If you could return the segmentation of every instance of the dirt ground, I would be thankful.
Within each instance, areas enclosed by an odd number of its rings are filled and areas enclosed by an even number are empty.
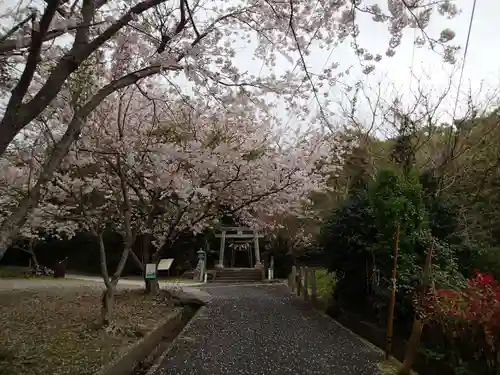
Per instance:
[[[102,366],[114,360],[159,323],[173,308],[163,300],[155,299],[145,295],[141,290],[119,290],[117,297],[113,324],[107,329],[100,328],[98,321],[100,310],[100,298],[101,288],[83,286],[68,288],[42,288],[38,290],[7,290],[0,288],[0,375],[19,375],[23,374],[38,375],[60,375],[64,374],[79,375],[95,374]]]

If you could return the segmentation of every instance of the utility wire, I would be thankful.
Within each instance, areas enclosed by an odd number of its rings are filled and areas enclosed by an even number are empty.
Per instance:
[[[413,75],[414,60],[416,47],[416,29],[417,31],[416,27],[414,30],[413,43],[412,55],[411,60],[410,71],[410,75],[409,86],[408,90],[411,94],[411,90],[414,73]]]
[[[269,49],[266,49],[265,57],[260,68],[258,77],[260,78],[262,72],[269,52],[274,47],[270,46],[269,45]],[[306,51],[316,36],[322,24],[322,22],[318,27],[313,35],[309,41],[308,46],[307,44]],[[317,0],[313,9],[312,14],[315,11],[321,0]],[[300,59],[298,59],[291,73],[292,75],[293,73],[297,67],[300,61]],[[286,38],[287,34],[280,40],[282,41]]]
[[[451,126],[453,127],[455,123],[456,112],[457,108],[463,76],[468,50],[473,21],[474,19],[475,11],[477,0],[473,0],[473,4],[467,34],[466,42],[459,80],[457,89],[457,93],[453,112]],[[439,168],[444,168],[447,163],[453,159],[453,156],[456,145],[456,141],[450,151],[445,153],[444,159]],[[451,145],[451,140],[453,136],[453,131],[449,131],[448,144]],[[443,175],[440,180],[439,185],[442,186],[443,182]]]
[[[325,69],[331,57],[332,56],[336,46],[333,46],[331,49],[329,54],[321,70],[322,72]],[[293,118],[293,114],[291,114],[288,119],[285,125],[285,129],[287,127]],[[312,102],[314,99],[315,98],[311,98],[307,106],[310,107]],[[302,86],[302,82],[301,84],[296,91],[297,92],[300,88]]]
[[[457,93],[455,101],[452,119],[452,126],[454,123],[457,109],[459,96],[462,83],[464,70],[466,62],[468,51],[472,26],[475,13],[476,6],[477,0],[474,0],[471,14],[469,24],[464,52],[463,63],[462,63],[460,75],[457,89]]]

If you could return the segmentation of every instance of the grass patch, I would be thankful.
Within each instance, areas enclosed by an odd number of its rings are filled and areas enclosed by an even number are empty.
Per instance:
[[[327,303],[332,296],[333,290],[335,286],[336,282],[335,273],[329,273],[327,269],[319,268],[315,268],[316,287],[316,291],[318,300],[323,303]],[[311,295],[312,291],[309,285],[309,294]]]
[[[0,266],[0,278],[24,278],[26,272],[30,270],[26,267],[5,266]]]
[[[30,271],[30,267],[7,266],[0,266],[0,279],[18,279],[22,278],[35,279],[54,279],[54,276],[37,276],[27,275]]]
[[[40,291],[30,291],[0,292],[0,317],[0,375],[19,375],[23,374],[38,375],[60,375],[64,374],[81,375],[95,374],[104,365],[117,358],[133,344],[150,331],[173,309],[166,304],[146,295],[141,290],[127,291],[119,291],[116,298],[115,318],[111,329],[105,330],[97,325],[100,309],[100,290],[90,287],[80,287],[56,292],[48,290]]]

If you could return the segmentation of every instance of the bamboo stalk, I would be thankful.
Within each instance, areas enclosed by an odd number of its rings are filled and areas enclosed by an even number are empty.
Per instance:
[[[393,328],[394,322],[394,313],[396,298],[396,287],[397,265],[398,257],[399,235],[400,225],[398,224],[395,235],[394,254],[394,261],[392,275],[392,284],[391,295],[388,312],[387,333],[386,339],[386,343],[385,358],[389,359],[392,349]]]

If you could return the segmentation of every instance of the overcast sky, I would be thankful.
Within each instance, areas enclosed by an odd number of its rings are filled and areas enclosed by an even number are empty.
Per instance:
[[[404,100],[410,105],[411,99],[409,88],[415,89],[418,79],[411,79],[411,68],[416,77],[422,77],[421,83],[428,90],[433,90],[435,97],[445,90],[452,75],[453,89],[443,105],[443,121],[449,121],[452,115],[457,94],[460,69],[462,63],[473,2],[472,0],[457,0],[457,4],[462,13],[450,20],[435,13],[427,32],[438,40],[441,30],[449,28],[456,32],[456,36],[452,43],[462,47],[457,56],[458,63],[454,66],[444,63],[441,56],[427,47],[413,48],[414,30],[406,29],[402,44],[397,49],[396,55],[390,58],[385,56],[388,45],[389,36],[386,25],[373,22],[368,16],[360,20],[360,35],[358,39],[359,46],[366,48],[374,55],[378,53],[384,56],[374,72],[367,77],[361,71],[359,60],[353,53],[348,42],[334,50],[327,63],[339,62],[341,70],[353,65],[351,73],[342,80],[349,85],[361,80],[368,91],[382,81],[386,98],[390,98],[392,90],[405,95]],[[500,24],[497,19],[500,14],[500,3],[492,0],[477,0],[461,89],[461,93],[467,93],[471,87],[477,102],[491,96],[493,91],[500,87],[500,50],[497,46],[496,36],[500,35]],[[328,59],[329,51],[323,51],[313,47],[309,59],[311,71],[319,73]],[[341,101],[345,94],[344,87],[340,85],[329,88],[331,93]],[[464,113],[464,95],[459,98],[456,118]],[[317,107],[313,100],[311,108]]]
[[[397,49],[396,55],[390,58],[385,56],[388,45],[389,34],[385,25],[373,22],[368,14],[357,18],[360,26],[359,46],[365,48],[374,55],[379,53],[385,57],[378,63],[375,71],[368,76],[362,74],[359,60],[354,54],[349,40],[332,51],[318,49],[318,43],[312,43],[307,61],[311,72],[320,74],[324,67],[336,62],[340,65],[337,71],[342,71],[351,66],[350,74],[342,79],[345,84],[352,85],[361,80],[368,91],[381,82],[384,89],[384,99],[389,101],[395,92],[404,95],[404,100],[409,105],[411,101],[410,88],[415,89],[419,78],[411,78],[410,67],[416,77],[423,77],[420,83],[425,84],[426,90],[433,89],[436,96],[446,88],[451,72],[455,70],[453,77],[454,86],[442,109],[447,113],[443,120],[448,122],[451,117],[457,93],[457,86],[473,2],[472,0],[455,0],[461,12],[456,18],[450,20],[435,14],[427,31],[432,36],[438,38],[441,30],[449,28],[455,31],[456,36],[452,43],[461,45],[462,49],[457,56],[459,60],[455,66],[443,63],[442,57],[427,47],[413,48],[413,41],[416,34],[414,30],[406,29],[402,44]],[[492,92],[500,87],[500,52],[495,39],[500,33],[500,24],[497,19],[500,14],[500,3],[492,0],[478,0],[475,12],[461,91],[466,93],[471,86],[474,93],[481,89],[481,94],[474,97],[479,101],[490,96]],[[236,64],[241,70],[264,76],[270,72],[266,69],[261,72],[261,62],[253,60],[253,46],[248,46],[238,52]],[[345,86],[337,85],[326,88],[336,100],[345,100]],[[284,109],[278,109],[278,115],[293,127],[308,125],[298,123],[292,114],[287,113]],[[279,74],[295,66],[283,58],[278,60],[279,64],[274,71]],[[463,112],[461,105],[464,101],[463,95],[459,101],[456,117],[460,117]],[[0,0],[0,9],[11,2],[7,0]],[[367,108],[360,102],[360,116],[368,115],[361,113]],[[311,101],[311,110],[315,111],[317,107],[316,101]],[[386,0],[380,0],[381,8],[386,9]],[[332,124],[339,119],[331,119]],[[335,112],[337,108],[329,108]]]
[[[456,3],[462,11],[456,18],[451,20],[438,16],[434,17],[429,28],[429,34],[438,36],[441,30],[448,27],[456,32],[456,36],[453,42],[463,47],[459,52],[457,66],[453,66],[443,63],[442,57],[425,47],[421,48],[413,48],[414,30],[406,30],[405,37],[395,56],[382,59],[373,75],[365,78],[359,69],[354,70],[351,77],[352,81],[363,79],[366,86],[373,87],[382,80],[395,86],[397,91],[407,95],[406,102],[412,101],[408,91],[411,84],[413,90],[417,84],[416,79],[411,79],[411,68],[416,77],[423,77],[422,82],[437,95],[445,90],[448,85],[450,75],[452,75],[454,86],[442,108],[449,114],[442,120],[448,120],[453,110],[457,93],[460,68],[463,61],[463,57],[473,2],[472,0],[460,0]],[[500,3],[489,0],[477,0],[476,7],[465,65],[461,91],[466,93],[471,86],[473,92],[478,93],[481,89],[481,94],[475,99],[482,100],[489,96],[499,87],[500,67],[500,50],[496,47],[497,43],[496,38],[500,31],[498,20],[500,13]],[[370,47],[374,52],[383,54],[387,47],[388,34],[382,25],[367,21],[361,24],[360,44],[365,47]],[[465,97],[460,96],[456,117],[460,117],[464,110],[463,104]],[[358,65],[352,55],[346,53],[345,63]],[[339,60],[344,61],[341,56]]]

